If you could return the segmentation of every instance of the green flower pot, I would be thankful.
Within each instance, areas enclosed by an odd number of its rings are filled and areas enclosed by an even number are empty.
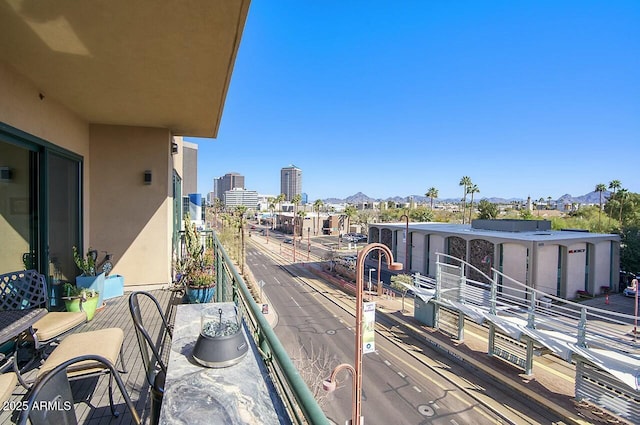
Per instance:
[[[99,297],[95,296],[88,299],[82,303],[82,310],[86,313],[88,321],[92,320],[95,314],[98,305]],[[66,298],[65,301],[65,306],[67,311],[72,312],[77,312],[81,311],[80,306],[80,298]]]

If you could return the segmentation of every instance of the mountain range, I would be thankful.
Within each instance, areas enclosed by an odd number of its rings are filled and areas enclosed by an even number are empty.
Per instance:
[[[430,203],[430,198],[423,195],[395,196],[382,199],[372,198],[360,192],[343,199],[335,198],[322,199],[325,204],[340,204],[344,203],[351,204],[357,204],[373,202],[384,202],[391,201],[400,203],[407,202],[412,198],[417,203]],[[598,204],[600,201],[600,192],[593,191],[584,195],[574,197],[570,194],[563,195],[557,199],[550,201],[554,204]],[[475,197],[474,203],[484,199],[492,203],[501,204],[508,204],[514,202],[525,202],[527,199],[519,198],[510,198],[508,199],[496,197]],[[445,199],[435,198],[433,203],[459,203],[462,198],[451,198]],[[605,190],[602,194],[602,199],[603,203],[613,193]],[[532,199],[532,202],[537,202],[539,199]],[[545,197],[544,201],[546,204],[547,200]]]

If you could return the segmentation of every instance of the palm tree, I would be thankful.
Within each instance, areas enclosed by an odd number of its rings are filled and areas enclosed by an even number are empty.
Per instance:
[[[623,206],[624,202],[627,198],[628,194],[628,190],[624,189],[620,189],[617,194],[620,199],[619,198],[620,203],[619,216],[620,225],[622,228],[623,224],[623,220],[622,222],[623,216],[622,214],[623,210]]]
[[[276,202],[278,205],[278,212],[279,212],[278,216],[279,220],[282,213],[282,201],[283,203],[286,198],[286,194],[282,193],[276,197]],[[278,228],[280,225],[280,223],[278,223]]]
[[[597,192],[599,192],[599,201],[598,228],[600,232],[601,230],[601,224],[602,204],[602,198],[603,194],[607,189],[606,185],[601,183],[596,185],[595,190]]]
[[[424,195],[430,198],[430,205],[432,211],[433,209],[433,204],[434,198],[437,198],[438,196],[438,190],[434,187],[432,187],[428,189],[428,191]]]
[[[617,191],[618,190],[622,188],[620,180],[611,180],[613,181],[609,182],[608,188],[612,190],[613,192],[613,196],[608,199],[615,198],[616,193]],[[611,219],[612,213],[612,211],[610,211],[609,218],[609,228],[610,226]]]
[[[297,210],[298,206],[301,202],[302,198],[300,194],[297,194],[292,197],[291,201],[294,206],[293,227],[293,235],[295,239],[296,234],[297,214]]]
[[[320,209],[323,205],[323,201],[319,199],[315,200],[317,201],[314,201],[313,208],[316,212],[316,224],[314,230],[314,235],[317,235],[318,230],[319,226],[319,215]]]
[[[347,219],[347,232],[349,232],[350,226],[350,222],[353,217],[357,215],[357,210],[355,206],[351,205],[347,205],[344,210],[344,214],[346,215]]]
[[[467,176],[463,176],[459,182],[459,186],[463,186],[463,196],[462,203],[463,201],[462,210],[462,223],[463,225],[465,221],[466,205],[466,197],[468,193],[468,189],[472,184],[471,178]]]
[[[275,227],[275,210],[276,198],[274,197],[269,197],[267,198],[268,204],[268,208],[271,212],[271,229],[273,230]]]
[[[468,189],[468,193],[471,194],[470,206],[469,223],[471,223],[472,213],[473,209],[473,205],[474,193],[479,193],[480,191],[477,185],[476,184],[472,184]]]

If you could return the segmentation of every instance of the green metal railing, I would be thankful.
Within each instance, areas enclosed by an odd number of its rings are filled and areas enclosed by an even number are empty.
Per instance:
[[[294,424],[329,424],[328,420],[318,404],[269,324],[264,317],[261,309],[255,301],[246,284],[225,250],[216,233],[207,233],[207,246],[212,246],[214,251],[214,265],[216,276],[216,302],[233,302],[238,306],[257,346],[263,361]]]

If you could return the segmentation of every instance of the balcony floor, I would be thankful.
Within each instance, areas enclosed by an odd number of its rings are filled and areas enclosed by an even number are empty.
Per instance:
[[[123,328],[125,336],[123,346],[124,362],[128,373],[121,375],[131,398],[144,423],[148,423],[148,415],[150,406],[149,389],[144,372],[144,368],[128,306],[128,294],[105,301],[107,306],[101,311],[97,312],[93,320],[77,328],[74,332],[82,332],[113,327]],[[77,420],[81,424],[128,424],[133,423],[121,395],[114,383],[114,403],[121,416],[116,418],[112,416],[109,406],[108,386],[109,380],[108,375],[71,382],[74,395]],[[171,324],[175,314],[175,306],[181,302],[181,296],[175,292],[164,290],[150,291],[158,300]],[[145,326],[153,337],[160,328],[161,319],[145,304],[140,304]],[[2,410],[0,416],[0,425],[15,423],[18,417],[14,412]],[[18,385],[9,401],[21,401],[26,391],[23,387]],[[37,371],[33,370],[24,374],[27,380],[34,378]],[[168,357],[169,343],[162,352]]]

